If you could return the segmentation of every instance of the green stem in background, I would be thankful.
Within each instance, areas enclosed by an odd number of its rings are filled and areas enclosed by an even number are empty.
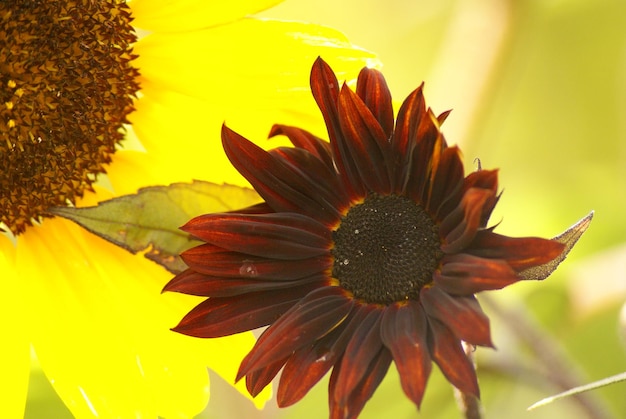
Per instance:
[[[560,399],[603,387],[620,382],[626,381],[626,372],[619,374],[596,381],[585,385],[579,386],[550,397],[545,398],[531,405],[527,410],[532,410],[539,407]]]
[[[531,350],[532,354],[546,372],[546,379],[560,391],[566,391],[579,385],[581,381],[580,374],[565,352],[560,342],[548,333],[544,332],[540,325],[536,323],[522,305],[507,301],[507,308],[501,306],[488,296],[481,295],[481,302],[494,314],[501,318],[510,330]],[[591,419],[609,419],[608,409],[599,402],[598,398],[586,393],[580,393],[572,396],[572,401],[580,407],[585,416]]]

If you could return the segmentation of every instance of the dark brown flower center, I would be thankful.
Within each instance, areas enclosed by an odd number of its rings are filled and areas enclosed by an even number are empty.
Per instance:
[[[117,145],[123,138],[122,124],[127,123],[126,117],[133,109],[133,98],[139,87],[136,80],[138,71],[130,65],[134,57],[131,44],[136,41],[128,6],[121,0],[18,0],[0,2],[0,155],[0,221],[15,234],[23,232],[28,225],[44,216],[48,208],[73,202],[92,186],[97,174],[105,172],[104,165],[109,163]]]
[[[355,297],[369,303],[389,304],[393,302],[417,298],[420,289],[432,281],[432,276],[442,255],[437,226],[421,206],[406,197],[370,195],[360,204],[353,206],[343,218],[338,229],[333,232],[334,247],[331,252],[334,257],[333,275],[340,283],[342,287],[352,292]]]

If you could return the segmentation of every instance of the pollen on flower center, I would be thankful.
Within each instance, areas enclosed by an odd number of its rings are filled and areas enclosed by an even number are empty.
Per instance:
[[[20,233],[35,220],[45,216],[48,208],[73,202],[92,186],[97,174],[105,172],[104,165],[110,162],[116,146],[123,138],[122,124],[127,123],[126,117],[133,109],[133,98],[139,87],[136,80],[138,72],[130,63],[136,56],[132,54],[132,43],[136,41],[128,6],[121,0],[27,0],[0,2],[0,135],[0,219],[15,235]]]
[[[422,207],[406,197],[392,195],[388,196],[370,195],[363,202],[352,207],[343,218],[337,230],[333,232],[334,247],[331,252],[334,258],[333,275],[340,283],[342,287],[352,292],[356,298],[372,303],[389,304],[393,302],[417,298],[420,288],[432,281],[432,275],[441,258],[440,241],[436,225]]]

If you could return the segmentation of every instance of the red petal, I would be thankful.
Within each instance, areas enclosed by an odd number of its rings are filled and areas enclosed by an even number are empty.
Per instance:
[[[310,258],[327,254],[331,244],[330,232],[326,227],[309,217],[295,213],[251,214],[218,213],[204,215],[194,218],[185,225],[181,229],[207,242],[231,251],[269,258],[290,260]]]
[[[444,138],[439,129],[439,124],[437,119],[429,108],[420,121],[417,134],[416,144],[412,152],[412,166],[407,178],[406,193],[408,195],[417,202],[424,202],[427,197],[432,171],[437,165],[437,160],[447,146]]]
[[[335,165],[342,179],[342,183],[348,188],[349,196],[362,196],[364,192],[362,189],[352,189],[361,186],[356,170],[353,166],[351,161],[349,152],[345,147],[345,141],[340,141],[342,134],[337,105],[339,93],[339,86],[337,78],[330,67],[319,57],[315,62],[312,69],[310,81],[312,93],[323,115],[327,128],[333,153]]]
[[[316,340],[330,331],[343,321],[352,308],[354,300],[346,297],[344,292],[341,288],[334,286],[329,286],[312,291],[283,315],[263,333],[251,351],[242,362],[236,379],[239,379],[248,373],[264,367],[285,357],[297,350],[311,344]]]
[[[334,168],[330,168],[315,156],[304,149],[284,147],[281,147],[270,150],[269,154],[276,157],[294,173],[306,181],[302,186],[302,190],[309,196],[314,196],[317,202],[325,208],[326,212],[333,214],[336,220],[340,219],[342,215],[342,210],[349,205],[349,200]]]
[[[429,351],[427,345],[427,337],[428,323],[419,302],[409,300],[405,303],[389,305],[386,309],[381,322],[381,338],[383,343],[391,352],[400,376],[402,387],[406,395],[419,407],[421,403],[432,366]]]
[[[351,395],[353,390],[362,379],[368,368],[375,358],[383,346],[380,335],[380,324],[383,312],[381,308],[376,307],[370,311],[362,322],[356,329],[345,351],[345,353],[341,361],[341,371],[337,377],[335,398],[340,405],[345,405]]]
[[[476,187],[477,188],[493,190],[494,194],[497,192],[498,184],[498,170],[478,170],[468,174],[465,180],[465,190]]]
[[[459,339],[472,344],[477,345],[493,347],[490,334],[489,320],[482,310],[475,297],[471,296],[466,297],[452,296],[448,294],[437,286],[433,286],[428,288],[423,288],[420,292],[420,301],[426,312],[431,318],[435,318],[439,320],[449,328],[456,336]]]
[[[402,173],[402,178],[397,178],[398,184],[396,185],[402,187],[408,172],[412,151],[417,141],[418,126],[426,111],[426,107],[423,94],[423,83],[408,96],[402,104],[399,110],[396,125],[391,143],[394,151],[394,155],[397,160],[394,165],[399,168],[402,167],[408,170]]]
[[[287,136],[294,146],[308,151],[326,164],[329,169],[334,169],[334,164],[332,158],[330,143],[317,137],[305,130],[296,127],[276,124],[272,128],[270,132],[270,138],[277,135],[283,135]]]
[[[277,402],[280,407],[285,407],[293,404],[300,400],[326,373],[341,358],[350,339],[353,335],[355,330],[371,310],[370,306],[357,305],[343,322],[335,329],[321,338],[309,347],[303,348],[295,352],[285,366],[282,372],[277,395]]]
[[[338,103],[339,121],[343,135],[337,140],[344,143],[339,147],[342,151],[338,157],[343,160],[343,164],[347,167],[352,167],[357,177],[351,180],[359,184],[354,187],[383,194],[390,192],[389,177],[387,167],[389,152],[389,144],[387,136],[374,116],[361,100],[348,86],[344,85],[341,90]]]
[[[534,237],[514,238],[501,235],[486,230],[478,232],[471,246],[466,252],[480,257],[494,259],[504,259],[515,271],[519,272],[525,269],[542,265],[551,261],[558,257],[565,248],[563,244],[556,241]]]
[[[363,182],[366,190],[383,194],[390,192],[390,185],[387,164],[389,160],[390,146],[388,138],[378,122],[367,107],[354,92],[344,85],[341,90],[338,103],[339,120],[343,135],[338,141],[344,141],[343,147],[348,151],[347,157],[352,161],[343,163],[353,165],[358,175],[357,181]]]
[[[230,211],[227,211],[227,213],[250,214],[261,214],[276,213],[266,202],[262,202],[257,204],[242,208]]]
[[[432,186],[427,203],[427,210],[434,215],[436,220],[442,220],[453,208],[457,206],[462,194],[461,194],[464,176],[464,171],[459,149],[455,146],[444,150],[438,165],[435,167],[434,172],[431,177]]]
[[[325,285],[314,282],[303,285],[282,290],[265,291],[221,298],[210,298],[201,303],[188,313],[173,330],[180,333],[197,337],[209,338],[220,337],[255,329],[269,324],[273,322],[310,292]]]
[[[474,368],[464,351],[460,341],[446,326],[434,319],[429,318],[429,324],[431,332],[431,354],[432,358],[438,365],[442,372],[449,382],[461,391],[475,396],[480,398],[480,394],[476,374]]]
[[[443,112],[437,116],[437,119],[439,123],[439,125],[442,125],[448,117],[452,111],[450,110]]]
[[[471,295],[483,291],[500,289],[518,281],[519,279],[515,271],[503,260],[482,258],[466,254],[447,255],[444,259],[441,269],[433,275],[436,286],[453,295]]]
[[[391,138],[394,126],[394,118],[391,94],[382,73],[374,69],[363,68],[359,74],[357,82],[356,92],[363,102],[367,106],[382,128],[387,138]]]
[[[317,256],[312,258],[291,260],[281,260],[266,258],[225,250],[217,246],[208,243],[189,249],[181,254],[183,261],[195,271],[209,276],[218,277],[278,281],[299,279],[329,269],[332,265],[332,257],[328,255]]]
[[[339,118],[337,111],[337,100],[339,93],[339,83],[334,73],[325,61],[318,57],[314,63],[311,71],[310,82],[312,93],[316,102],[322,113],[326,124],[331,142],[335,141],[340,134]]]
[[[350,393],[347,400],[341,400],[332,396],[343,393],[337,386],[337,379],[341,374],[341,370],[336,367],[331,375],[329,386],[330,419],[334,419],[357,418],[363,409],[366,403],[373,395],[375,391],[386,375],[392,360],[392,356],[387,348],[383,347],[373,358],[365,369],[362,380],[353,388],[349,389]]]
[[[464,190],[466,191],[472,188],[479,188],[492,191],[493,197],[484,204],[483,211],[481,218],[481,227],[486,226],[489,218],[499,198],[497,191],[498,185],[498,170],[479,170],[469,174],[466,178],[464,184]]]
[[[290,211],[303,213],[333,224],[336,220],[336,211],[318,200],[315,191],[320,189],[319,180],[312,183],[308,177],[303,177],[277,158],[223,125],[222,130],[222,144],[227,155],[232,164],[250,183],[254,188],[275,211]],[[325,184],[326,190],[332,190],[331,186]]]
[[[170,291],[193,295],[208,297],[230,297],[244,294],[285,289],[313,283],[322,284],[327,284],[327,277],[325,273],[322,273],[303,278],[292,280],[277,281],[273,280],[255,280],[235,278],[222,278],[200,274],[192,271],[191,275],[183,276],[186,271],[176,277],[166,285],[165,291]]]
[[[481,224],[484,205],[493,197],[492,191],[475,188],[469,188],[465,193],[459,206],[444,218],[440,226],[440,235],[445,240],[440,249],[447,253],[456,253],[467,247],[474,238]]]
[[[246,375],[246,387],[252,397],[256,397],[274,378],[290,357],[286,357],[267,366]]]

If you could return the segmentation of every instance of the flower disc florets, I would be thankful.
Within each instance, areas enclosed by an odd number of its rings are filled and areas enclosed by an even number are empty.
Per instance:
[[[367,197],[363,202],[352,207],[343,218],[339,227],[333,234],[334,246],[332,252],[334,258],[333,275],[344,289],[351,291],[355,297],[370,303],[389,304],[398,301],[417,298],[421,287],[432,282],[432,277],[441,257],[440,242],[437,226],[423,208],[408,198],[394,195],[382,196],[374,194]]]
[[[136,40],[128,7],[124,1],[109,0],[105,1],[78,0],[74,1],[28,0],[0,2],[0,92],[0,164],[0,221],[15,234],[22,233],[29,224],[45,215],[48,208],[73,202],[89,189],[99,173],[105,173],[104,165],[110,162],[116,146],[123,138],[122,126],[133,109],[133,98],[139,87],[136,79],[139,72],[130,64],[134,57],[131,45]]]

